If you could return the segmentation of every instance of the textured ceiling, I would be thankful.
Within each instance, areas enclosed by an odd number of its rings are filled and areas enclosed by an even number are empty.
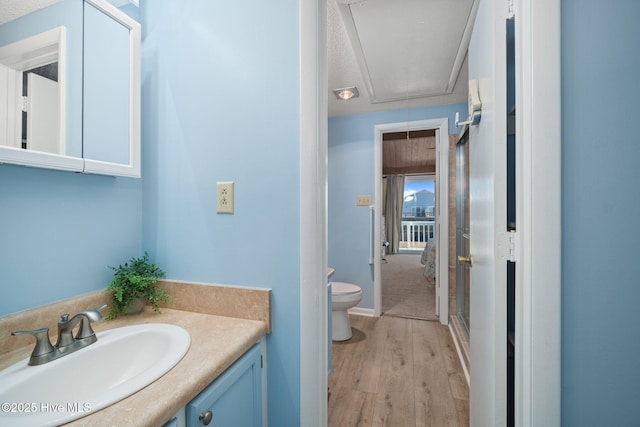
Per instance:
[[[345,101],[338,101],[331,92],[328,99],[329,116],[335,116],[466,102],[468,78],[466,56],[468,41],[464,36],[471,31],[469,22],[473,22],[477,0],[328,0],[328,44],[329,90],[353,86],[359,87],[360,97]],[[47,6],[60,0],[0,0],[0,23],[6,22],[33,11]],[[111,0],[115,2],[128,0]]]
[[[57,2],[58,0],[0,0],[1,4],[0,11],[0,24],[14,19],[27,14],[31,12]]]
[[[333,116],[466,102],[468,77],[466,54],[478,0],[328,0],[329,90],[357,85],[361,97],[339,102],[331,93],[329,97],[329,115]]]

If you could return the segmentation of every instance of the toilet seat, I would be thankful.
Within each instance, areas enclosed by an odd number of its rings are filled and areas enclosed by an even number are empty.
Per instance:
[[[341,296],[353,295],[361,292],[361,287],[352,284],[341,282],[332,282],[332,295]]]

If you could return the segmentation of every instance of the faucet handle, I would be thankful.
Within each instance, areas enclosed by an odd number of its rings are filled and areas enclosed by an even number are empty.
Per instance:
[[[38,357],[52,352],[54,348],[51,343],[49,337],[49,328],[46,327],[33,330],[24,330],[14,331],[10,334],[14,336],[28,334],[33,335],[36,339],[36,344],[34,349],[30,357]]]
[[[91,322],[95,321],[102,320],[102,316],[100,311],[108,305],[102,304],[90,310],[85,310],[79,313],[83,315],[80,322],[80,326],[76,335],[74,339],[82,339],[91,337],[96,335],[91,326]]]

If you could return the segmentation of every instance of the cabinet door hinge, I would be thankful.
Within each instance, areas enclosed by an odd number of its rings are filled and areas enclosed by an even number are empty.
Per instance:
[[[28,112],[28,108],[29,100],[27,96],[22,96],[21,99],[21,103],[20,107],[22,112]]]
[[[508,0],[508,4],[507,19],[514,19],[515,17],[515,11],[514,0]]]
[[[263,357],[264,356],[260,355],[260,366],[262,370],[263,367]]]

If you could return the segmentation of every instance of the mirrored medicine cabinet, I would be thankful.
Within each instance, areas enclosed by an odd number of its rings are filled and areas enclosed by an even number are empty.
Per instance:
[[[140,48],[141,32],[139,23],[107,0],[59,0],[49,5],[0,24],[0,162],[29,166],[101,174],[140,177]]]

